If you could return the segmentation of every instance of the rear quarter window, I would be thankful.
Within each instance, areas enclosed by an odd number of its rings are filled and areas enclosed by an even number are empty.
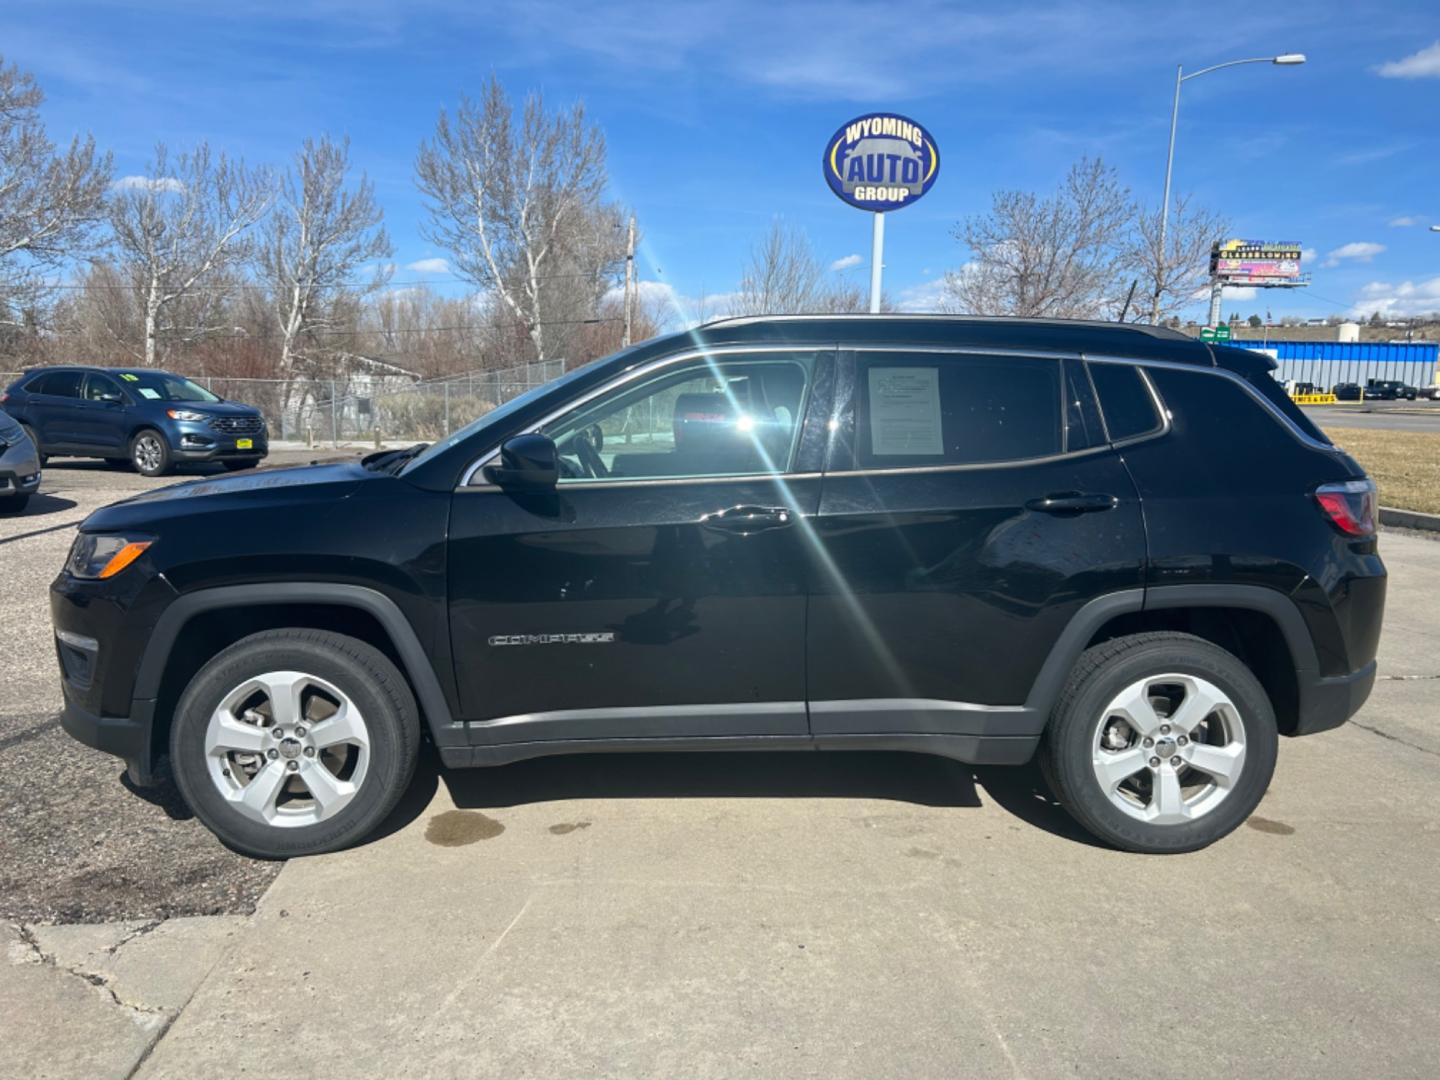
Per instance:
[[[1156,407],[1154,398],[1139,371],[1134,365],[1119,363],[1089,363],[1088,368],[1096,391],[1110,440],[1116,442],[1152,433],[1162,428],[1162,419]]]

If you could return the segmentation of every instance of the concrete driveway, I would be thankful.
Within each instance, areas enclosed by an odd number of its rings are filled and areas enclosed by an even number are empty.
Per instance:
[[[938,760],[900,755],[615,756],[550,760],[438,778],[428,771],[390,834],[353,852],[289,863],[262,901],[251,928],[224,956],[140,1070],[141,1077],[225,1075],[242,1061],[248,1075],[601,1076],[999,1077],[1261,1075],[1272,1077],[1435,1076],[1440,1048],[1440,732],[1439,543],[1390,534],[1382,541],[1394,575],[1379,687],[1358,722],[1330,735],[1284,742],[1275,782],[1258,815],[1231,838],[1202,853],[1167,859],[1120,854],[1091,845],[1038,790],[1031,770],[970,770]]]

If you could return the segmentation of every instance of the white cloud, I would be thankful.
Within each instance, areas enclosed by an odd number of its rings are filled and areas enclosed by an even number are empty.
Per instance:
[[[1306,248],[1302,250],[1302,263],[1312,263],[1319,258],[1319,254],[1318,249],[1312,248]]]
[[[407,264],[405,269],[422,273],[447,274],[451,271],[447,260],[443,258],[426,258]]]
[[[861,265],[865,261],[860,254],[849,254],[831,263],[829,268],[833,271],[845,271]]]
[[[923,313],[944,312],[952,309],[945,279],[943,277],[902,289],[895,298],[895,307],[901,312]]]
[[[1378,68],[1378,72],[1382,77],[1393,78],[1440,78],[1440,40],[1431,45],[1399,60],[1385,63]]]
[[[1343,245],[1329,252],[1322,266],[1326,268],[1332,268],[1338,266],[1345,261],[1352,261],[1364,263],[1369,263],[1373,258],[1386,250],[1385,245],[1372,242],[1352,242]]]
[[[1440,311],[1440,275],[1428,280],[1416,282],[1407,281],[1397,284],[1382,282],[1371,282],[1362,287],[1349,311],[1351,316],[1357,318],[1367,318],[1378,310],[1383,317],[1404,317]]]
[[[1412,215],[1404,215],[1391,219],[1388,224],[1392,227],[1410,227],[1422,224],[1422,218]]]
[[[1223,298],[1225,302],[1255,299],[1259,292],[1258,288],[1251,286],[1226,286],[1223,291]],[[1208,299],[1208,288],[1205,292],[1206,299]]]
[[[177,178],[171,177],[154,178],[137,175],[131,175],[120,178],[112,183],[112,189],[119,191],[146,190],[157,192],[165,192],[178,193],[186,190],[183,182]]]

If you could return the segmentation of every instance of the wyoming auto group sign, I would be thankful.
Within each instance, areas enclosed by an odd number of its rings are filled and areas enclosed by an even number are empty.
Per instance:
[[[876,113],[854,119],[840,128],[826,146],[822,167],[830,188],[840,199],[860,209],[878,212],[897,210],[916,201],[930,189],[938,175],[939,155],[935,140],[920,124],[896,114]]]

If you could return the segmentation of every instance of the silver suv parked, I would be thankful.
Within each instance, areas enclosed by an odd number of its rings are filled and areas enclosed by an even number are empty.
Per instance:
[[[18,513],[27,506],[30,496],[40,487],[41,467],[38,451],[19,423],[0,410],[0,513]]]

